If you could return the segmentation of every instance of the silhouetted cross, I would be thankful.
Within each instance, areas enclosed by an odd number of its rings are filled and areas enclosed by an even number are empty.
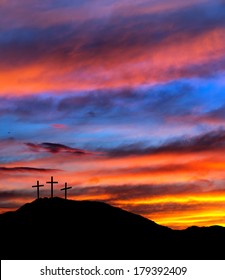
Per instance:
[[[39,188],[44,186],[45,185],[40,185],[39,182],[39,180],[37,180],[37,185],[32,186],[32,187],[36,187],[37,189],[37,197],[39,200]]]
[[[53,176],[51,176],[51,181],[49,181],[45,182],[51,184],[51,198],[53,198],[53,185],[58,183],[58,182],[53,180]]]
[[[67,187],[67,183],[65,183],[65,187],[60,190],[64,190],[65,192],[65,199],[67,199],[67,190],[73,188],[71,187]]]

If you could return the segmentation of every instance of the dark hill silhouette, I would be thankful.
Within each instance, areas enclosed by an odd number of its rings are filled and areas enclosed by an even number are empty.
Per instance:
[[[8,212],[0,215],[1,242],[2,246],[0,251],[1,259],[224,259],[225,239],[225,228],[217,226],[201,228],[193,227],[180,231],[176,231],[158,224],[143,217],[109,205],[105,203],[89,201],[79,201],[67,200],[55,197],[38,199],[30,203],[26,204],[14,212]]]

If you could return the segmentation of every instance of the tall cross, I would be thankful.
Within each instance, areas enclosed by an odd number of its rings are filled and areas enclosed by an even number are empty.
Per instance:
[[[39,199],[39,188],[44,186],[45,185],[40,185],[39,182],[39,180],[37,180],[37,185],[31,186],[37,188],[37,199]]]
[[[67,183],[65,183],[65,187],[60,190],[64,190],[65,192],[65,199],[67,199],[67,190],[73,188],[71,187],[67,187]]]
[[[58,183],[58,182],[53,180],[53,176],[51,176],[51,181],[49,181],[45,182],[51,184],[51,198],[53,198],[53,185]]]

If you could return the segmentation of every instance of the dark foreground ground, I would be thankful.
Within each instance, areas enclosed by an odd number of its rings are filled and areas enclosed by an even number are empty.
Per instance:
[[[185,230],[177,231],[171,229],[157,224],[145,218],[101,202],[81,201],[66,200],[57,198],[45,198],[36,200],[31,203],[26,204],[16,211],[5,213],[0,215],[0,230],[1,246],[0,253],[1,259],[82,259],[86,260],[107,259],[140,259],[157,260],[170,259],[178,260],[181,259],[200,259],[204,260],[225,259],[225,228],[220,226],[204,227],[192,227]]]

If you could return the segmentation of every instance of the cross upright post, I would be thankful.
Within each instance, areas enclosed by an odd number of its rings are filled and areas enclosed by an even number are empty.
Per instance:
[[[53,178],[53,176],[51,176],[51,181],[49,181],[45,182],[51,185],[51,198],[53,198],[53,188],[54,184],[57,184],[58,182],[59,181],[54,181]]]
[[[60,190],[64,190],[65,192],[65,199],[67,199],[67,190],[73,188],[71,187],[67,187],[67,183],[65,183],[65,187]]]
[[[37,185],[32,186],[33,188],[37,188],[37,199],[39,199],[39,188],[44,186],[45,185],[40,185],[39,182],[39,180],[37,180]]]

